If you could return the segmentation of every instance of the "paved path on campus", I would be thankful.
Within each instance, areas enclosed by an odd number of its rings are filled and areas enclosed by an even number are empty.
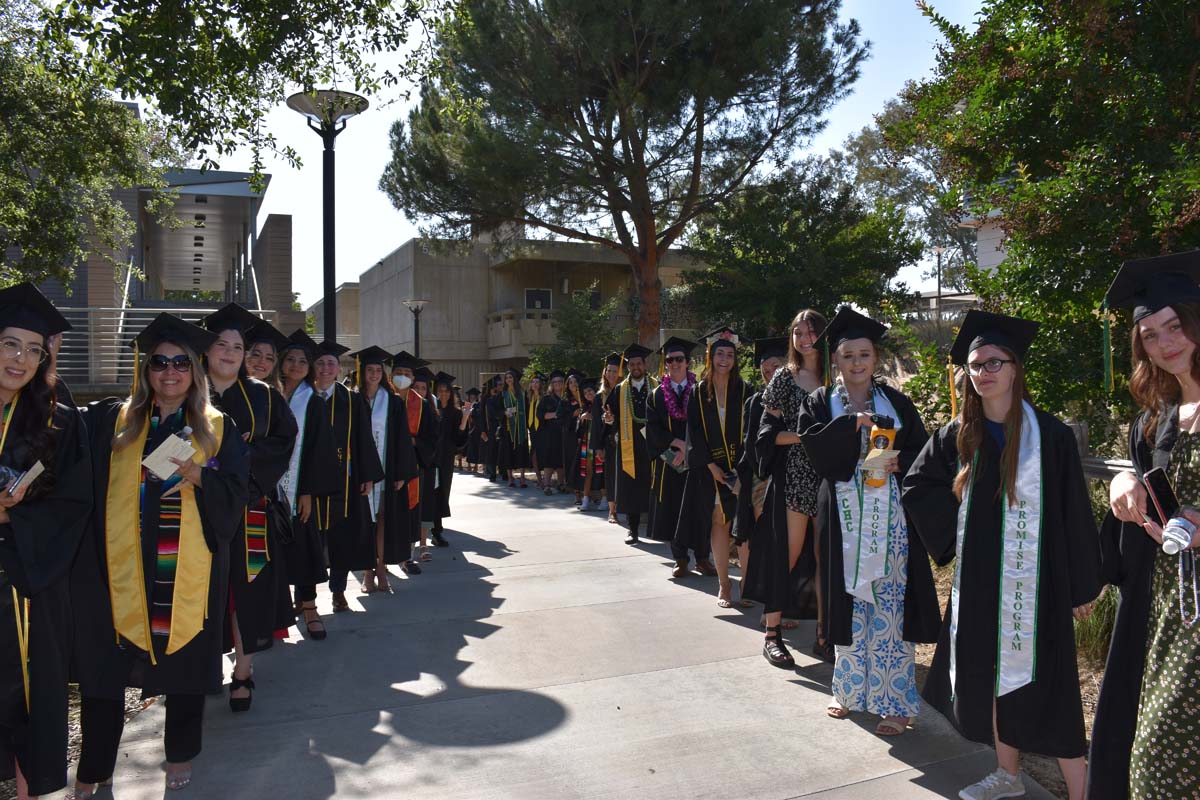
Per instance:
[[[564,496],[546,497],[532,488],[518,494],[480,477],[457,475],[448,549],[440,549],[421,577],[393,579],[394,595],[349,595],[352,613],[326,616],[330,638],[318,643],[295,636],[259,658],[253,710],[234,717],[224,698],[209,698],[204,747],[192,786],[172,798],[304,798],[511,798],[518,800],[585,798],[829,798],[900,800],[957,796],[957,790],[995,768],[991,750],[960,739],[944,719],[927,709],[914,730],[894,740],[877,737],[865,715],[839,722],[825,716],[831,668],[805,656],[813,635],[811,622],[794,632],[797,671],[773,669],[762,659],[757,610],[722,610],[715,605],[716,578],[670,581],[666,545],[625,546],[622,531],[599,514],[579,513]],[[163,797],[161,703],[127,725],[112,795],[122,800]],[[329,612],[329,595],[323,591],[319,604]],[[1030,798],[1050,797],[1036,788]]]

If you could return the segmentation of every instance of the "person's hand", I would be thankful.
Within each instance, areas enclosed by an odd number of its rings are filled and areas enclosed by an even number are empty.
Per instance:
[[[889,474],[898,474],[900,470],[898,459],[898,454],[890,457],[884,464],[883,471]]]
[[[248,432],[244,433],[243,433],[241,437],[244,442],[249,442],[250,440],[251,434]]]
[[[400,491],[405,486],[406,480],[398,480],[394,482],[394,487],[393,487],[395,491]]]
[[[679,449],[672,445],[672,449],[676,451],[672,459],[672,465],[676,467],[682,466],[686,457],[685,452],[681,449]]]
[[[606,407],[602,417],[604,424],[609,425],[613,424],[614,418],[611,410]]]
[[[589,421],[591,417],[590,412],[586,412],[581,414],[580,421]]]
[[[1110,508],[1117,519],[1123,522],[1135,523],[1140,525],[1144,523],[1147,507],[1147,492],[1135,473],[1126,471],[1119,474],[1112,479],[1109,489]]]
[[[185,484],[200,488],[202,481],[202,468],[191,459],[179,459],[171,458],[170,461],[177,466],[177,473],[181,478],[180,482],[163,493],[162,496],[169,496],[181,491]]]
[[[720,484],[726,484],[724,472],[716,463],[709,463],[707,466],[716,481]]]
[[[764,408],[764,413],[776,417],[780,417],[783,415],[779,409],[769,408]]]
[[[859,431],[864,427],[870,428],[874,424],[870,414],[862,412],[855,415],[856,417],[856,430]]]
[[[1091,614],[1094,608],[1096,600],[1081,606],[1073,608],[1072,613],[1075,620],[1080,621],[1087,619]]]
[[[0,508],[7,514],[7,510],[20,503],[28,489],[28,483],[18,489],[16,492],[11,494],[6,491],[0,491]]]
[[[374,486],[374,482],[368,481],[360,485],[361,494],[364,496],[371,494]]]
[[[485,443],[488,442],[488,434],[485,432],[481,432],[480,435],[480,440]]]
[[[302,523],[307,523],[312,513],[312,495],[300,495],[297,499],[297,513]]]
[[[1163,528],[1151,519],[1143,519],[1141,525],[1147,533],[1157,544],[1161,546],[1163,540],[1162,535]]]
[[[549,420],[553,419],[557,419],[557,414],[554,412],[549,412],[544,415],[545,419]]]

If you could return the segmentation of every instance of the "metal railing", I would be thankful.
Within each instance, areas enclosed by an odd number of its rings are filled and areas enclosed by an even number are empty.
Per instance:
[[[56,370],[72,388],[87,393],[102,391],[118,392],[126,390],[131,382],[134,363],[131,339],[161,313],[168,312],[191,322],[197,322],[217,308],[185,307],[157,308],[129,307],[125,308],[59,308],[73,328],[64,334]],[[275,311],[260,309],[253,312],[268,320],[274,319]]]

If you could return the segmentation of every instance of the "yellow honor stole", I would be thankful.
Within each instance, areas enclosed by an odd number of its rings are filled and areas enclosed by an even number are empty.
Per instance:
[[[149,653],[152,664],[156,663],[151,638],[151,627],[144,575],[139,522],[143,451],[150,426],[147,419],[137,440],[111,453],[107,494],[105,542],[107,567],[114,628],[118,636]],[[206,618],[212,555],[206,544],[192,485],[181,483],[181,511],[177,564],[173,591],[171,622],[166,654],[172,655],[190,642],[202,629]],[[223,433],[223,414],[209,407],[206,414],[213,428],[219,451]],[[115,430],[122,430],[127,422],[128,400],[120,409]],[[197,451],[191,459],[202,466],[210,455]]]
[[[622,471],[631,477],[636,477],[636,471],[634,445],[632,389],[633,389],[628,377],[617,386],[618,396],[617,401],[621,411],[619,438],[621,445],[621,451]],[[652,376],[646,374],[645,378],[646,384],[647,402],[658,384]]]

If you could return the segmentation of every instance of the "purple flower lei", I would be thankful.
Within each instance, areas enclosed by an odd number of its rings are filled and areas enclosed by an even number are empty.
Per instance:
[[[684,395],[681,402],[677,396],[670,381],[669,377],[665,376],[662,384],[664,400],[670,416],[677,420],[687,419],[687,408],[691,393],[696,384],[696,375],[690,371],[686,374]]]

